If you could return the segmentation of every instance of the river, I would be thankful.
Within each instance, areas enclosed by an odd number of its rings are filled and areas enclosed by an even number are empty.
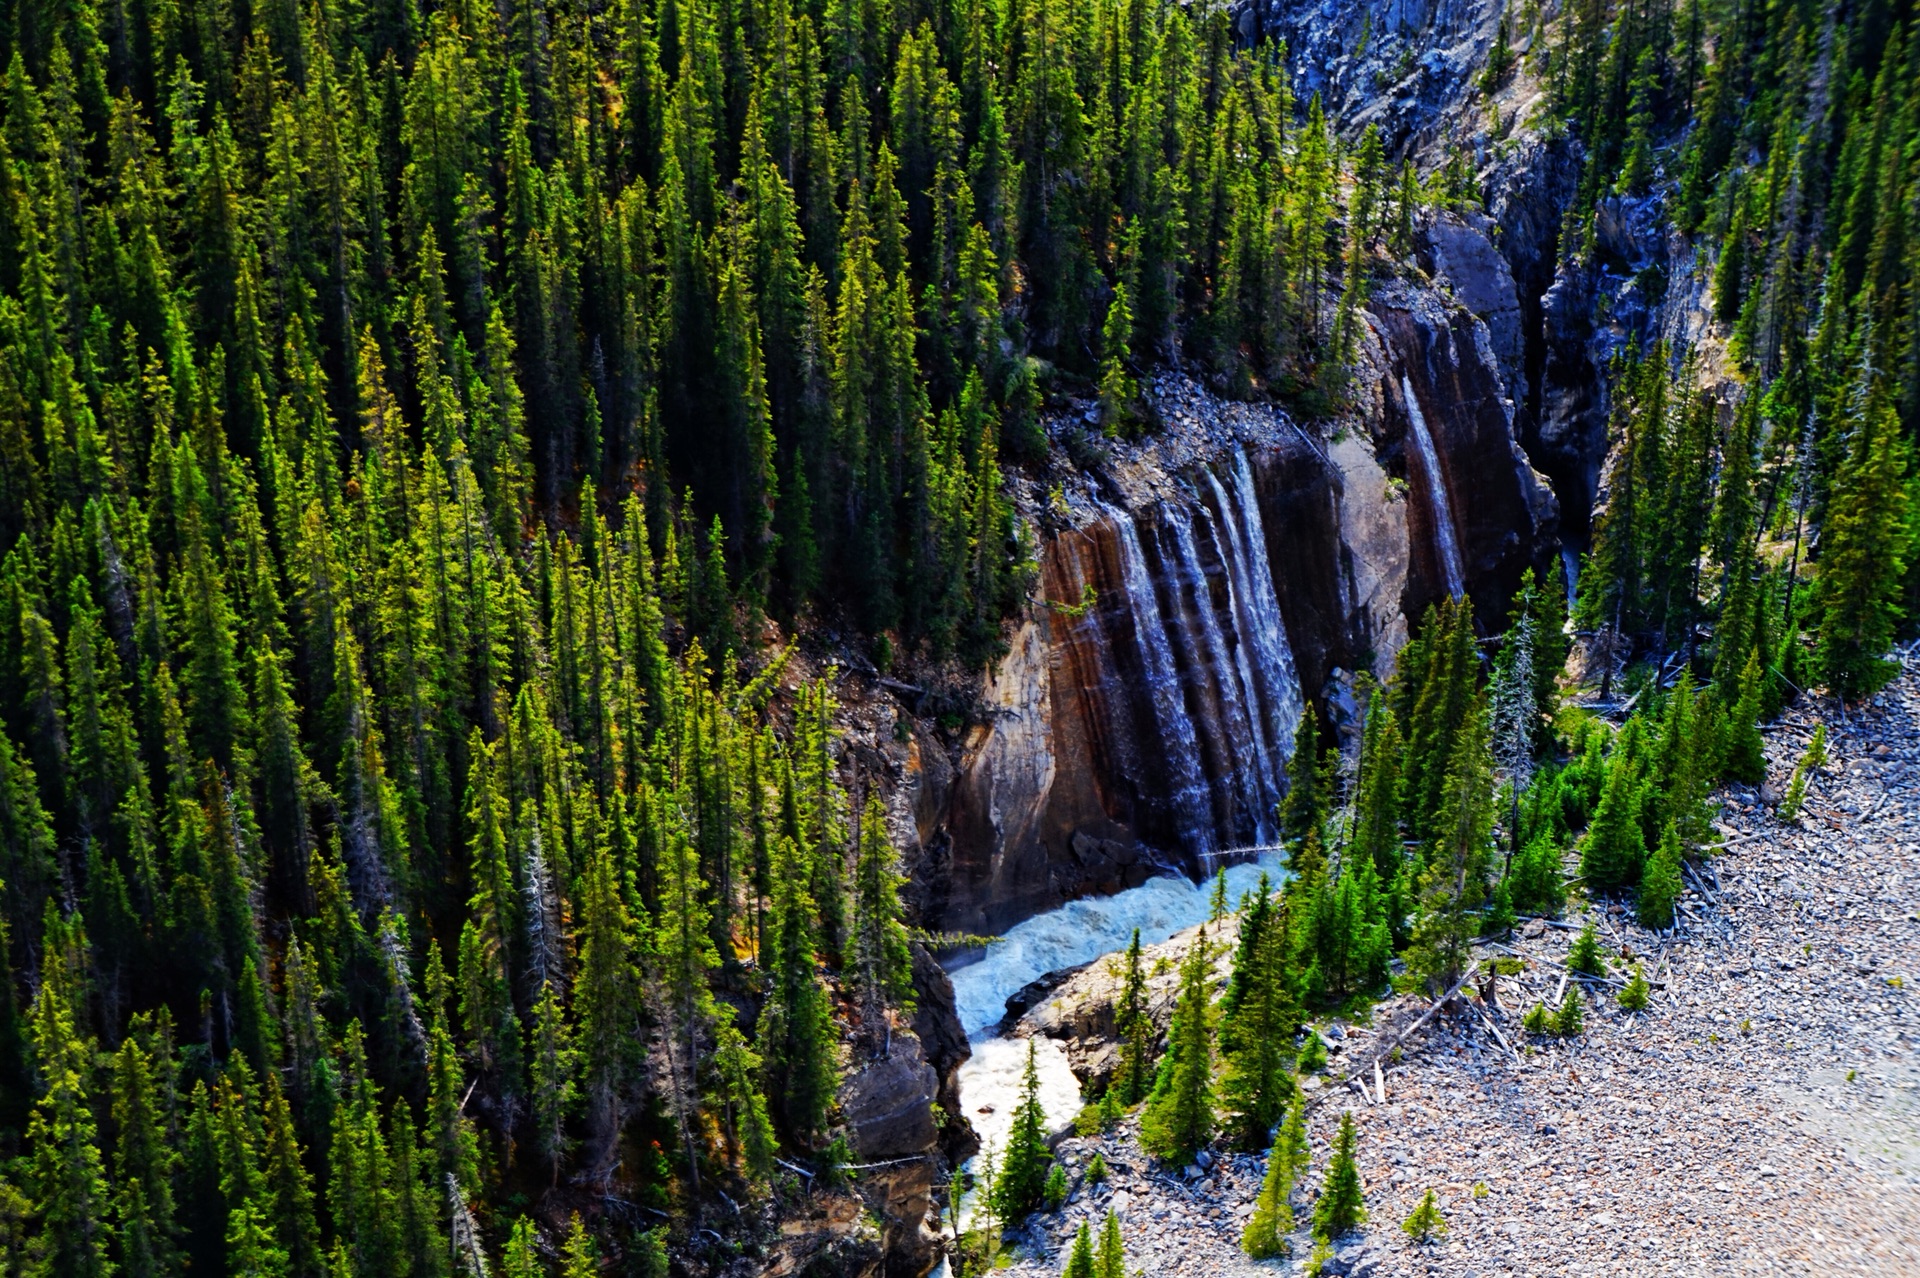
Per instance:
[[[983,1150],[1004,1150],[1023,1082],[1029,1042],[999,1035],[1007,998],[1046,972],[1084,964],[1125,950],[1137,926],[1143,945],[1156,945],[1208,918],[1213,883],[1196,884],[1180,876],[1167,876],[1111,896],[1078,899],[1014,925],[976,961],[959,961],[950,970],[958,1013],[969,1036],[973,1056],[958,1072],[963,1109],[981,1139]],[[1057,1041],[1040,1035],[1033,1040],[1042,1106],[1049,1129],[1056,1129],[1075,1117],[1084,1102],[1063,1048]],[[1241,896],[1256,889],[1262,871],[1279,881],[1283,873],[1276,853],[1264,849],[1261,857],[1226,869],[1229,900],[1236,907]],[[978,1156],[967,1169],[978,1170]]]

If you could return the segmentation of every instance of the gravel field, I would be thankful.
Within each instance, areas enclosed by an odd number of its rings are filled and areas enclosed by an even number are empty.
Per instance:
[[[1920,661],[1866,709],[1828,722],[1830,765],[1814,784],[1798,825],[1780,825],[1752,791],[1725,791],[1721,826],[1728,844],[1686,894],[1681,923],[1667,936],[1647,932],[1616,906],[1593,912],[1610,954],[1637,956],[1657,988],[1646,1012],[1625,1014],[1597,983],[1589,983],[1585,1034],[1566,1042],[1525,1036],[1519,1019],[1534,1000],[1554,1001],[1572,931],[1539,923],[1524,925],[1509,950],[1483,946],[1481,960],[1518,953],[1528,970],[1499,980],[1495,1002],[1431,1020],[1384,1069],[1384,1104],[1372,1085],[1371,1048],[1425,1011],[1425,1001],[1399,998],[1375,1008],[1374,1026],[1331,1026],[1336,1048],[1313,1120],[1313,1165],[1294,1201],[1304,1225],[1341,1111],[1355,1114],[1371,1221],[1342,1244],[1330,1273],[1498,1278],[1544,1275],[1920,1274],[1920,667]],[[1058,1273],[1079,1219],[1120,1212],[1132,1266],[1149,1274],[1232,1275],[1294,1271],[1300,1261],[1252,1263],[1237,1250],[1239,1228],[1258,1188],[1265,1157],[1224,1155],[1203,1175],[1169,1175],[1140,1153],[1130,1122],[1110,1139],[1067,1139],[1059,1150],[1076,1175],[1098,1147],[1115,1173],[1105,1187],[1081,1186],[1063,1213],[1033,1217],[1011,1273]],[[1772,790],[1780,792],[1814,725],[1810,711],[1795,711],[1769,730]],[[1412,1244],[1398,1226],[1429,1185],[1438,1191],[1450,1232],[1435,1243]],[[1312,1250],[1304,1232],[1293,1240],[1297,1259]],[[1366,1087],[1340,1080],[1358,1064]]]

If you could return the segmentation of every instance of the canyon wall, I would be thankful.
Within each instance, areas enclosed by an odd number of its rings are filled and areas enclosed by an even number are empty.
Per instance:
[[[1330,428],[1304,426],[1273,406],[1225,402],[1171,373],[1148,388],[1162,429],[1140,444],[1109,442],[1095,465],[1056,465],[1027,496],[1042,535],[1035,593],[984,688],[981,720],[957,741],[921,724],[908,755],[919,856],[913,886],[928,927],[991,933],[1071,897],[1116,891],[1168,870],[1198,876],[1270,842],[1296,726],[1309,707],[1326,706],[1336,728],[1352,708],[1352,672],[1384,676],[1418,612],[1450,593],[1469,592],[1495,622],[1524,570],[1545,565],[1558,548],[1556,503],[1518,444],[1503,365],[1520,366],[1520,339],[1431,287],[1394,283],[1376,295],[1348,412]],[[1449,261],[1467,260],[1477,230],[1446,223]],[[1077,412],[1052,423],[1056,438],[1089,428]],[[1480,236],[1479,258],[1499,262]]]

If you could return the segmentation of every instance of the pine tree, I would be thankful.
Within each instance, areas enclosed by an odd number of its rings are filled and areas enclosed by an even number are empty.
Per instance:
[[[1640,962],[1633,965],[1631,978],[1617,996],[1618,1005],[1625,1011],[1643,1011],[1649,1003],[1651,985],[1646,981]]]
[[[1833,491],[1821,534],[1821,553],[1813,600],[1818,636],[1814,657],[1816,667],[1835,694],[1850,699],[1863,697],[1881,688],[1897,669],[1885,659],[1901,609],[1901,584],[1915,556],[1918,520],[1914,510],[1912,449],[1890,406],[1870,400],[1861,416],[1846,457],[1833,478]]]
[[[1289,1254],[1288,1236],[1292,1231],[1294,1222],[1291,1196],[1295,1169],[1291,1153],[1286,1146],[1287,1135],[1283,1132],[1274,1139],[1260,1190],[1242,1233],[1240,1243],[1246,1254],[1257,1260],[1269,1259]]]
[[[1281,836],[1295,862],[1301,861],[1303,847],[1310,838],[1320,839],[1331,805],[1332,772],[1320,756],[1317,716],[1310,712],[1301,716],[1288,769],[1289,788],[1278,809]],[[1295,876],[1304,877],[1306,866],[1294,863]]]
[[[529,1047],[530,1102],[536,1137],[536,1148],[551,1168],[553,1183],[557,1183],[561,1163],[567,1147],[566,1122],[580,1095],[575,1080],[577,1061],[570,1028],[566,1023],[559,998],[552,984],[546,984],[534,1008]]]
[[[1568,970],[1581,975],[1596,976],[1604,975],[1605,964],[1593,923],[1589,918],[1570,947],[1567,962]]]
[[[1639,775],[1638,744],[1640,736],[1637,720],[1631,720],[1617,737],[1607,767],[1600,802],[1581,844],[1581,870],[1591,891],[1604,891],[1630,885],[1638,880],[1646,852],[1641,820],[1644,795]]]
[[[1442,802],[1433,825],[1435,841],[1427,853],[1427,865],[1420,879],[1421,897],[1407,958],[1409,968],[1423,975],[1436,993],[1450,988],[1465,969],[1469,945],[1479,932],[1478,910],[1489,900],[1490,835],[1492,824],[1492,799],[1484,710],[1474,708],[1456,737],[1445,780]]]
[[[1005,1153],[989,1193],[994,1213],[1002,1220],[1012,1222],[1023,1218],[1040,1205],[1052,1156],[1046,1143],[1046,1117],[1039,1098],[1040,1085],[1034,1044],[1030,1040],[1020,1100],[1016,1107]]]
[[[1103,1222],[1094,1271],[1094,1278],[1128,1278],[1124,1246],[1117,1214],[1110,1208]]]
[[[902,878],[894,868],[894,853],[887,833],[885,810],[877,794],[870,794],[864,813],[855,876],[854,954],[855,980],[860,993],[864,1023],[883,1046],[890,1041],[889,1008],[910,1016],[913,1010],[912,957],[897,891]]]
[[[1553,1021],[1554,1032],[1562,1037],[1573,1037],[1582,1032],[1584,1025],[1583,1004],[1577,984],[1569,983],[1563,1002]]]
[[[1130,435],[1137,417],[1138,386],[1128,371],[1133,331],[1133,317],[1126,282],[1115,283],[1101,331],[1102,355],[1099,378],[1099,399],[1106,433],[1111,436]]]
[[[1221,1005],[1220,1047],[1225,1063],[1219,1098],[1234,1116],[1230,1122],[1238,1146],[1256,1150],[1266,1143],[1294,1089],[1288,1074],[1288,1045],[1298,1018],[1288,966],[1289,934],[1285,897],[1275,917],[1264,881],[1260,894],[1242,916],[1241,939],[1227,993]]]
[[[1355,1157],[1356,1131],[1351,1112],[1343,1113],[1320,1197],[1316,1204],[1313,1219],[1313,1232],[1316,1240],[1329,1241],[1359,1226],[1367,1217],[1363,1193]]]
[[[1678,830],[1674,821],[1668,821],[1657,849],[1647,865],[1640,884],[1637,914],[1642,926],[1657,930],[1669,927],[1673,924],[1675,903],[1682,890],[1680,871],[1682,852]]]
[[[1079,1225],[1065,1266],[1062,1271],[1063,1278],[1096,1278],[1096,1263],[1090,1227],[1087,1221],[1082,1220]]]
[[[1126,952],[1124,982],[1120,999],[1115,1008],[1115,1031],[1122,1044],[1120,1070],[1112,1086],[1117,1091],[1123,1104],[1134,1105],[1145,1099],[1151,1083],[1150,1059],[1152,1028],[1146,1005],[1146,979],[1141,959],[1141,941],[1139,928],[1135,928]]]
[[[49,904],[44,928],[42,982],[31,1012],[32,1045],[42,1090],[29,1118],[24,1186],[35,1206],[48,1272],[87,1278],[107,1278],[114,1270],[108,1250],[113,1195],[106,1179],[89,1092],[94,1044],[82,1028],[80,997],[85,976],[85,936],[79,916],[63,921]]]
[[[1210,950],[1204,927],[1182,960],[1180,987],[1166,1049],[1141,1119],[1141,1144],[1155,1157],[1178,1163],[1185,1162],[1211,1141],[1215,1126],[1213,1082],[1214,1038],[1210,1004]]]
[[[1427,1242],[1437,1235],[1447,1234],[1447,1224],[1439,1209],[1435,1192],[1432,1188],[1428,1188],[1419,1203],[1402,1224],[1403,1231],[1417,1242]]]

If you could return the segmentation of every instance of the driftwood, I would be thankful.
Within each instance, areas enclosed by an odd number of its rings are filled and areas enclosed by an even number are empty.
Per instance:
[[[1376,1045],[1369,1059],[1364,1064],[1358,1064],[1338,1081],[1337,1088],[1349,1088],[1368,1066],[1375,1065],[1408,1038],[1422,1028],[1448,1003],[1454,998],[1478,970],[1480,965],[1476,958],[1449,990],[1433,1002],[1425,1012],[1411,1024],[1396,1034],[1390,1042]],[[1305,1109],[1312,1110],[1336,1088],[1328,1088],[1305,1103]]]

